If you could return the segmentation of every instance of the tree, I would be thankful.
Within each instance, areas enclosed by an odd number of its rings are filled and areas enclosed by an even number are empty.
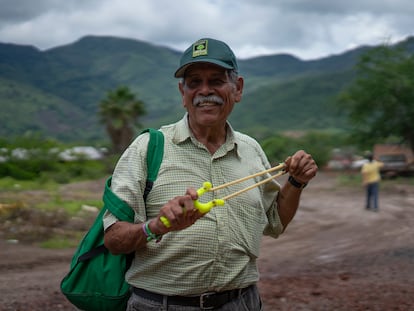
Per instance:
[[[101,101],[99,107],[99,111],[100,121],[106,126],[106,130],[111,140],[113,147],[113,151],[116,153],[122,153],[133,140],[135,133],[135,128],[139,126],[138,118],[146,114],[144,103],[140,100],[136,99],[135,95],[130,91],[128,87],[122,86],[113,91],[109,91],[106,98]]]
[[[414,151],[414,55],[401,47],[393,47],[384,44],[363,54],[356,66],[356,78],[346,90],[341,93],[339,101],[340,105],[348,116],[351,123],[354,127],[352,131],[355,139],[359,142],[365,142],[371,145],[380,140],[386,141],[394,137],[401,143],[406,143]]]

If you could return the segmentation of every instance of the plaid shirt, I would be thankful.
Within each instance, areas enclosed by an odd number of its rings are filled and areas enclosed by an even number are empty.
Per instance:
[[[149,242],[146,248],[136,252],[134,261],[125,278],[132,286],[167,295],[194,295],[210,291],[219,291],[245,287],[258,281],[259,275],[255,260],[259,256],[260,242],[263,234],[277,237],[283,230],[277,211],[276,197],[279,190],[278,182],[272,181],[226,201],[224,206],[215,207],[193,225],[186,229],[167,233],[159,243]],[[225,143],[213,155],[190,133],[186,115],[180,122],[160,128],[165,137],[164,156],[158,176],[148,197],[146,207],[142,198],[146,177],[146,148],[149,138],[148,134],[140,135],[122,155],[113,173],[111,190],[135,210],[135,222],[139,223],[156,216],[163,205],[171,198],[185,194],[187,188],[191,187],[197,189],[207,180],[215,186],[259,172],[271,166],[259,144],[251,137],[232,130],[229,124]],[[200,198],[201,203],[228,195],[270,176],[263,175],[212,193],[208,192]],[[117,220],[108,211],[104,218],[104,228],[108,227]]]

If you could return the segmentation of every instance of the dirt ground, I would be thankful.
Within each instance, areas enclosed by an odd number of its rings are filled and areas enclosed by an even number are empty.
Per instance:
[[[259,267],[261,272],[259,287],[267,311],[280,310],[338,310],[342,311],[357,310],[414,310],[414,185],[403,180],[399,183],[384,181],[381,186],[379,212],[368,211],[364,209],[364,193],[361,187],[339,186],[336,174],[323,172],[304,190],[300,209],[285,233],[278,239],[263,238]],[[7,241],[0,236],[0,311],[75,310],[60,293],[59,286],[60,281],[68,269],[74,249],[58,250],[41,249],[34,243]],[[66,195],[80,194],[80,189],[90,188],[95,189],[94,195],[99,198],[101,194],[100,184],[95,182],[67,186],[62,189]],[[29,195],[36,200],[36,192]]]

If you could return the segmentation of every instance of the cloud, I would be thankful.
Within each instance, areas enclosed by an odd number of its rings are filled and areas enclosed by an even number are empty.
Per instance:
[[[379,44],[384,42],[400,40],[413,34],[414,24],[414,4],[411,0],[377,1],[369,0],[351,1],[307,0],[255,0],[223,1],[213,0],[201,1],[179,0],[175,1],[165,0],[73,0],[69,1],[53,0],[0,0],[0,41],[21,44],[30,44],[42,49],[68,44],[86,35],[109,35],[142,40],[176,49],[183,50],[197,39],[206,36],[224,40],[232,47],[238,57],[245,58],[263,54],[290,53],[305,59],[316,58],[338,53],[357,46]]]

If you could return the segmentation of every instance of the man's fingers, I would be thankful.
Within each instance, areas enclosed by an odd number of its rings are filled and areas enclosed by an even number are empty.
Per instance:
[[[287,158],[285,162],[287,166],[287,169],[290,175],[294,176],[299,181],[303,182],[307,182],[315,176],[317,172],[317,166],[314,160],[311,155],[302,150],[298,150],[294,155]]]

